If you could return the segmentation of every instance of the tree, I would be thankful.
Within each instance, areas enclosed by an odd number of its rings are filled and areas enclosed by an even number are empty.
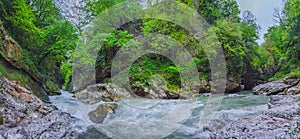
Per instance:
[[[58,9],[54,5],[51,0],[15,0],[11,1],[7,0],[0,1],[0,9],[1,13],[5,13],[0,16],[1,20],[4,24],[4,26],[9,33],[21,46],[24,50],[30,54],[29,62],[32,61],[39,70],[44,76],[46,81],[50,80],[58,84],[62,84],[59,76],[63,73],[59,71],[61,64],[67,61],[67,53],[75,49],[77,38],[77,34],[75,28],[68,22],[63,19],[60,14]]]

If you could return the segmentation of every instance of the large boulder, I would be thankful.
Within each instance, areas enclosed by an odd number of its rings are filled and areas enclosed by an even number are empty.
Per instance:
[[[97,84],[88,86],[86,89],[79,91],[75,93],[76,98],[81,101],[88,104],[96,104],[102,101],[107,102],[118,101],[118,100],[120,97],[125,98],[129,98],[133,96],[126,90],[126,89],[110,83],[106,83],[108,84]]]
[[[279,93],[284,91],[285,89],[290,87],[290,85],[284,83],[284,80],[279,80],[275,81],[264,84],[259,85],[253,88],[253,93],[257,95],[265,94],[268,95],[274,95],[279,94]]]
[[[300,81],[300,78],[292,77],[289,77],[282,79],[267,83],[259,85],[253,88],[253,93],[259,95],[263,94],[268,95],[278,95],[276,94],[292,95],[299,94],[299,86],[297,85]]]
[[[114,112],[114,108],[115,109],[117,108],[117,104],[115,103],[103,103],[105,104],[100,104],[97,108],[96,110],[89,112],[89,114],[88,115],[91,121],[98,124],[103,122],[107,116],[109,114]]]

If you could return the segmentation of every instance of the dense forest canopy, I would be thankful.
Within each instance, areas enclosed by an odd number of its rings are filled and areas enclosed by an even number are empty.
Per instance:
[[[30,55],[30,59],[38,69],[40,73],[44,76],[44,80],[50,84],[53,82],[59,84],[64,84],[62,78],[58,76],[66,76],[66,82],[69,82],[69,76],[71,76],[70,67],[71,66],[67,61],[68,56],[70,55],[75,48],[78,34],[77,34],[74,26],[67,21],[60,15],[60,11],[54,5],[51,0],[2,0],[0,3],[0,18],[4,26],[7,31],[23,48]]]
[[[209,30],[217,35],[223,49],[225,57],[227,69],[228,82],[237,85],[227,91],[233,91],[244,85],[246,89],[250,89],[259,82],[265,80],[283,77],[287,75],[300,76],[299,59],[300,61],[300,44],[299,37],[300,27],[299,0],[287,0],[282,11],[274,10],[274,17],[280,23],[276,26],[272,26],[264,36],[266,41],[260,45],[256,42],[258,38],[260,29],[255,16],[249,11],[241,12],[237,3],[235,0],[176,0],[185,4],[199,13],[211,26]],[[86,13],[86,20],[78,26],[73,25],[62,17],[59,10],[55,6],[51,0],[2,0],[0,3],[0,19],[8,33],[15,39],[30,56],[30,60],[38,69],[45,79],[45,82],[50,81],[65,87],[70,83],[72,74],[72,64],[73,52],[77,44],[78,36],[83,32],[82,27],[88,25],[100,14],[105,10],[119,3],[124,2],[124,0],[104,0],[88,1],[83,9]],[[158,33],[167,35],[183,43],[192,55],[198,69],[200,79],[206,82],[210,82],[210,74],[209,61],[202,47],[198,42],[181,27],[175,24],[163,20],[153,19],[142,19],[124,25],[117,29],[111,34],[107,35],[106,40],[98,56],[96,69],[101,70],[96,77],[98,82],[109,82],[110,78],[110,65],[115,54],[111,53],[116,51],[136,36],[140,34]],[[180,88],[180,78],[178,74],[178,68],[168,59],[164,57],[156,55],[150,55],[142,57],[131,66],[131,78],[132,83],[138,82],[147,86],[147,81],[152,75],[161,74],[167,81],[168,88],[172,90],[176,90]],[[201,89],[204,92],[210,89],[205,87]],[[214,45],[214,41],[207,45]],[[92,61],[87,60],[85,64]]]

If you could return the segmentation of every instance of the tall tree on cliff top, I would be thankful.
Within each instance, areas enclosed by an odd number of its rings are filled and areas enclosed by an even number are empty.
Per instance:
[[[276,20],[280,21],[278,26],[270,27],[268,31],[265,35],[266,41],[263,45],[267,52],[268,58],[267,57],[268,65],[266,66],[273,66],[278,73],[276,74],[275,78],[282,77],[286,76],[286,74],[291,74],[296,76],[300,76],[300,70],[299,66],[300,62],[300,43],[299,39],[300,35],[299,33],[300,15],[299,7],[300,8],[300,0],[287,0],[284,6],[282,13],[276,9],[275,14],[275,18],[280,18]]]

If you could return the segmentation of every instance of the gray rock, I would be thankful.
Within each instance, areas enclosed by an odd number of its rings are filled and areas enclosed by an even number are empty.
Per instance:
[[[286,77],[286,78],[279,80],[278,80],[264,84],[259,85],[253,88],[253,93],[257,95],[263,95],[261,94],[270,95],[296,95],[300,93],[300,86],[298,85],[300,81],[300,78],[292,77]]]
[[[294,77],[287,77],[283,79],[284,83],[288,85],[293,86],[297,85],[300,81],[300,78]]]
[[[288,95],[296,95],[300,94],[300,86],[294,86],[296,87],[292,87],[286,90],[285,94]]]
[[[213,120],[208,124],[204,127],[205,131],[210,133],[210,138],[221,138],[219,139],[227,138],[283,138],[292,139],[300,137],[300,127],[299,120],[300,115],[299,111],[300,107],[300,95],[290,96],[279,96],[275,95],[270,98],[269,104],[271,107],[267,108],[260,106],[247,109],[247,111],[256,114],[251,117],[238,116],[234,114],[224,112],[217,114]]]
[[[104,103],[106,104],[102,104],[98,106],[96,110],[89,112],[89,114],[88,115],[91,121],[98,124],[101,123],[102,123],[109,113],[112,113],[117,106],[117,104],[112,104]]]
[[[85,89],[81,91],[75,93],[76,98],[81,101],[85,103],[92,104],[96,104],[102,101],[108,102],[117,101],[118,101],[120,97],[125,98],[130,98],[132,95],[125,89],[117,86],[113,84],[107,83],[109,84],[97,84],[89,86]]]
[[[33,92],[21,85],[16,82],[11,81],[4,77],[0,77],[0,112],[2,115],[2,125],[0,125],[0,132],[1,138],[27,139],[28,138],[77,138],[78,134],[76,130],[72,128],[73,122],[77,120],[68,114],[60,111],[52,105],[44,102],[35,96]]]
[[[149,88],[138,82],[137,82],[132,85],[131,86],[133,93],[141,97],[149,98],[154,99],[177,99],[181,97],[179,94],[179,92],[173,91],[169,91],[166,85],[166,80],[160,75],[155,75],[151,77],[151,78],[148,82],[150,86]]]
[[[279,93],[284,91],[286,89],[292,86],[289,85],[284,83],[284,80],[278,80],[276,81],[275,81],[264,84],[259,85],[253,88],[253,93],[257,95],[263,95],[261,94],[271,95],[275,95]]]
[[[158,74],[159,75],[153,75],[149,81],[148,81],[150,85],[149,93],[148,97],[149,96],[152,98],[167,98],[167,94],[166,93],[168,90],[166,85],[167,81],[162,76]]]
[[[200,79],[199,88],[199,93],[206,93],[210,92],[210,88],[211,88],[210,84],[207,80],[203,79]]]

